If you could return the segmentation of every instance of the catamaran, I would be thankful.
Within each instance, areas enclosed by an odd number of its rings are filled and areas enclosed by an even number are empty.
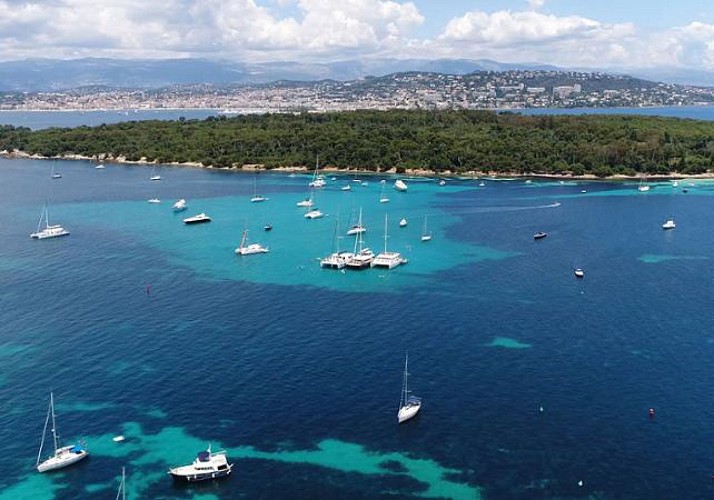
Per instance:
[[[332,253],[320,260],[320,267],[324,268],[341,270],[345,267],[347,259],[353,257],[353,253],[339,250],[339,241],[338,237],[339,223],[339,216],[335,223],[334,240]]]
[[[371,263],[371,267],[380,267],[390,269],[409,262],[398,252],[391,252],[387,250],[387,243],[388,235],[387,231],[388,225],[388,217],[386,213],[385,216],[384,250],[384,251],[376,255]]]
[[[50,396],[50,402],[42,436],[42,440],[38,454],[36,466],[39,472],[43,472],[63,468],[73,464],[83,459],[88,455],[88,451],[79,443],[61,447],[59,445],[59,437],[56,424],[54,408],[53,394],[51,391]],[[54,453],[49,457],[41,462],[42,452],[48,426],[51,421],[51,431],[53,439]]]
[[[235,249],[235,253],[239,255],[247,255],[263,253],[267,253],[269,249],[257,243],[247,244],[248,239],[247,238],[248,230],[246,229],[243,233],[239,247]]]
[[[49,221],[48,205],[45,204],[38,223],[37,231],[29,235],[33,239],[45,239],[65,236],[70,234],[68,230],[57,224],[51,225]],[[44,221],[44,229],[42,227]]]
[[[419,397],[411,395],[408,386],[408,352],[405,359],[405,363],[403,379],[403,384],[398,413],[398,423],[402,423],[414,417],[419,411],[422,405],[422,401]]]

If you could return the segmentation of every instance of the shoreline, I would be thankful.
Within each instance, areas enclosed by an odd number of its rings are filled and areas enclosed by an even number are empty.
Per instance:
[[[470,178],[475,179],[488,178],[546,179],[550,180],[629,181],[646,179],[657,180],[714,179],[714,172],[687,175],[675,172],[665,174],[641,175],[629,176],[622,174],[604,177],[598,177],[593,174],[574,175],[570,174],[561,174],[506,172],[499,172],[493,171],[485,172],[474,170],[463,172],[453,172],[449,170],[439,172],[428,169],[406,169],[402,172],[398,172],[396,167],[384,170],[372,170],[353,168],[338,168],[327,166],[320,168],[323,173],[338,174],[352,173],[362,175],[402,175],[406,177],[443,178]],[[111,163],[142,166],[147,165],[155,166],[160,165],[199,168],[225,171],[242,172],[254,172],[258,171],[269,172],[305,173],[313,171],[312,167],[307,166],[266,168],[260,164],[248,164],[224,168],[218,168],[198,162],[173,162],[163,163],[144,159],[136,160],[128,160],[124,157],[114,157],[110,155],[89,156],[74,154],[49,157],[37,154],[31,154],[21,151],[14,151],[2,150],[0,154],[0,158],[13,159],[52,160],[51,159]]]

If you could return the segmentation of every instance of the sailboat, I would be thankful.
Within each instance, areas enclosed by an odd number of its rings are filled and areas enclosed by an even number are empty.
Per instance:
[[[262,253],[267,253],[269,249],[257,243],[247,244],[248,239],[247,238],[248,230],[246,229],[243,233],[239,247],[235,249],[235,253],[239,255],[248,255]]]
[[[432,238],[432,233],[428,231],[427,230],[427,218],[425,215],[424,220],[423,229],[421,239],[422,242],[427,242],[431,240]]]
[[[391,252],[387,250],[387,243],[388,235],[387,231],[388,225],[388,217],[386,213],[385,216],[384,250],[384,252],[377,254],[371,263],[371,267],[381,267],[391,269],[400,265],[409,262],[398,252]]]
[[[386,196],[385,189],[386,183],[382,181],[381,185],[381,189],[379,201],[381,203],[386,203],[390,201],[388,197]]]
[[[55,419],[53,395],[51,391],[50,396],[50,402],[42,436],[42,440],[38,454],[36,466],[39,472],[43,472],[63,468],[79,461],[88,456],[88,451],[82,447],[79,443],[61,447],[59,445],[59,437]],[[41,462],[42,450],[45,439],[48,426],[51,420],[51,431],[53,439],[54,453],[45,460]]]
[[[420,410],[422,403],[421,398],[411,395],[408,386],[408,352],[405,359],[405,362],[402,392],[401,393],[398,414],[398,423],[402,423],[414,417]]]
[[[46,203],[42,211],[36,232],[30,234],[31,239],[45,239],[65,236],[70,234],[68,230],[57,224],[53,225],[49,224],[49,219],[48,204]],[[44,221],[44,229],[42,227]]]
[[[254,179],[254,193],[250,200],[252,203],[263,202],[269,199],[265,197],[259,194],[258,195],[257,186],[257,174]]]
[[[57,172],[55,169],[55,164],[53,161],[52,165],[51,176],[52,179],[57,179],[62,178],[62,177],[61,173]]]
[[[153,166],[150,178],[150,181],[159,181],[161,180],[161,176],[160,175],[156,173],[156,170]]]
[[[370,267],[371,263],[374,258],[374,252],[370,249],[364,247],[363,236],[363,232],[358,232],[355,234],[356,238],[353,252],[346,260],[345,264],[348,269],[361,270]]]
[[[339,216],[335,222],[335,228],[334,232],[332,253],[320,260],[320,267],[322,268],[335,269],[340,270],[344,268],[347,260],[353,256],[352,252],[340,251],[339,248],[339,240],[338,236],[339,224]]]
[[[122,467],[122,473],[121,480],[117,494],[115,500],[125,500],[126,498],[126,488],[125,469],[126,468]]]
[[[308,186],[316,188],[321,188],[325,186],[326,182],[323,176],[319,174],[319,155],[316,161],[316,165],[315,170],[312,181],[309,182]]]
[[[638,191],[643,192],[645,192],[650,190],[650,186],[647,184],[646,183],[646,176],[644,176],[640,181],[640,183],[638,187]]]
[[[312,207],[314,203],[313,198],[313,191],[311,188],[310,192],[309,197],[296,203],[296,206],[303,208],[310,208]]]
[[[355,235],[359,233],[363,233],[366,232],[366,228],[363,224],[362,219],[362,209],[360,208],[359,214],[358,223],[352,226],[346,233],[348,236]]]

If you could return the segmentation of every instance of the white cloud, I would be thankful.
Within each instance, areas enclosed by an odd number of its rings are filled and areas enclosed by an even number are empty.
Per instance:
[[[528,7],[532,10],[536,10],[540,9],[544,6],[545,2],[545,0],[527,0]]]
[[[341,0],[338,4],[330,0],[274,0],[273,5],[288,7],[299,14],[292,17],[280,17],[270,8],[260,5],[254,0],[116,0],[98,5],[96,0],[56,0],[40,4],[17,0],[0,0],[0,46],[4,47],[4,57],[18,58],[41,54],[48,57],[98,56],[161,57],[186,55],[265,59],[285,58],[336,57],[343,51],[368,53],[406,41],[408,32],[423,22],[424,18],[413,3],[385,0]]]

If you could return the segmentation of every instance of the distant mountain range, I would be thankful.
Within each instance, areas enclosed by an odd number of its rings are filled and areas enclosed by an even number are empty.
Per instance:
[[[85,87],[102,87],[132,89],[157,89],[177,85],[206,84],[223,85],[233,84],[266,83],[283,80],[302,81],[331,80],[353,80],[371,76],[381,76],[397,72],[417,71],[461,75],[479,71],[535,70],[567,70],[558,67],[534,63],[508,64],[487,60],[443,59],[436,60],[402,59],[383,59],[355,60],[327,63],[292,62],[242,63],[202,59],[132,60],[87,58],[71,60],[34,59],[3,62],[0,66],[0,92],[15,92],[62,91]],[[701,71],[696,73],[667,69],[660,73],[635,71],[628,74],[658,81],[707,85],[714,81],[714,75]]]

